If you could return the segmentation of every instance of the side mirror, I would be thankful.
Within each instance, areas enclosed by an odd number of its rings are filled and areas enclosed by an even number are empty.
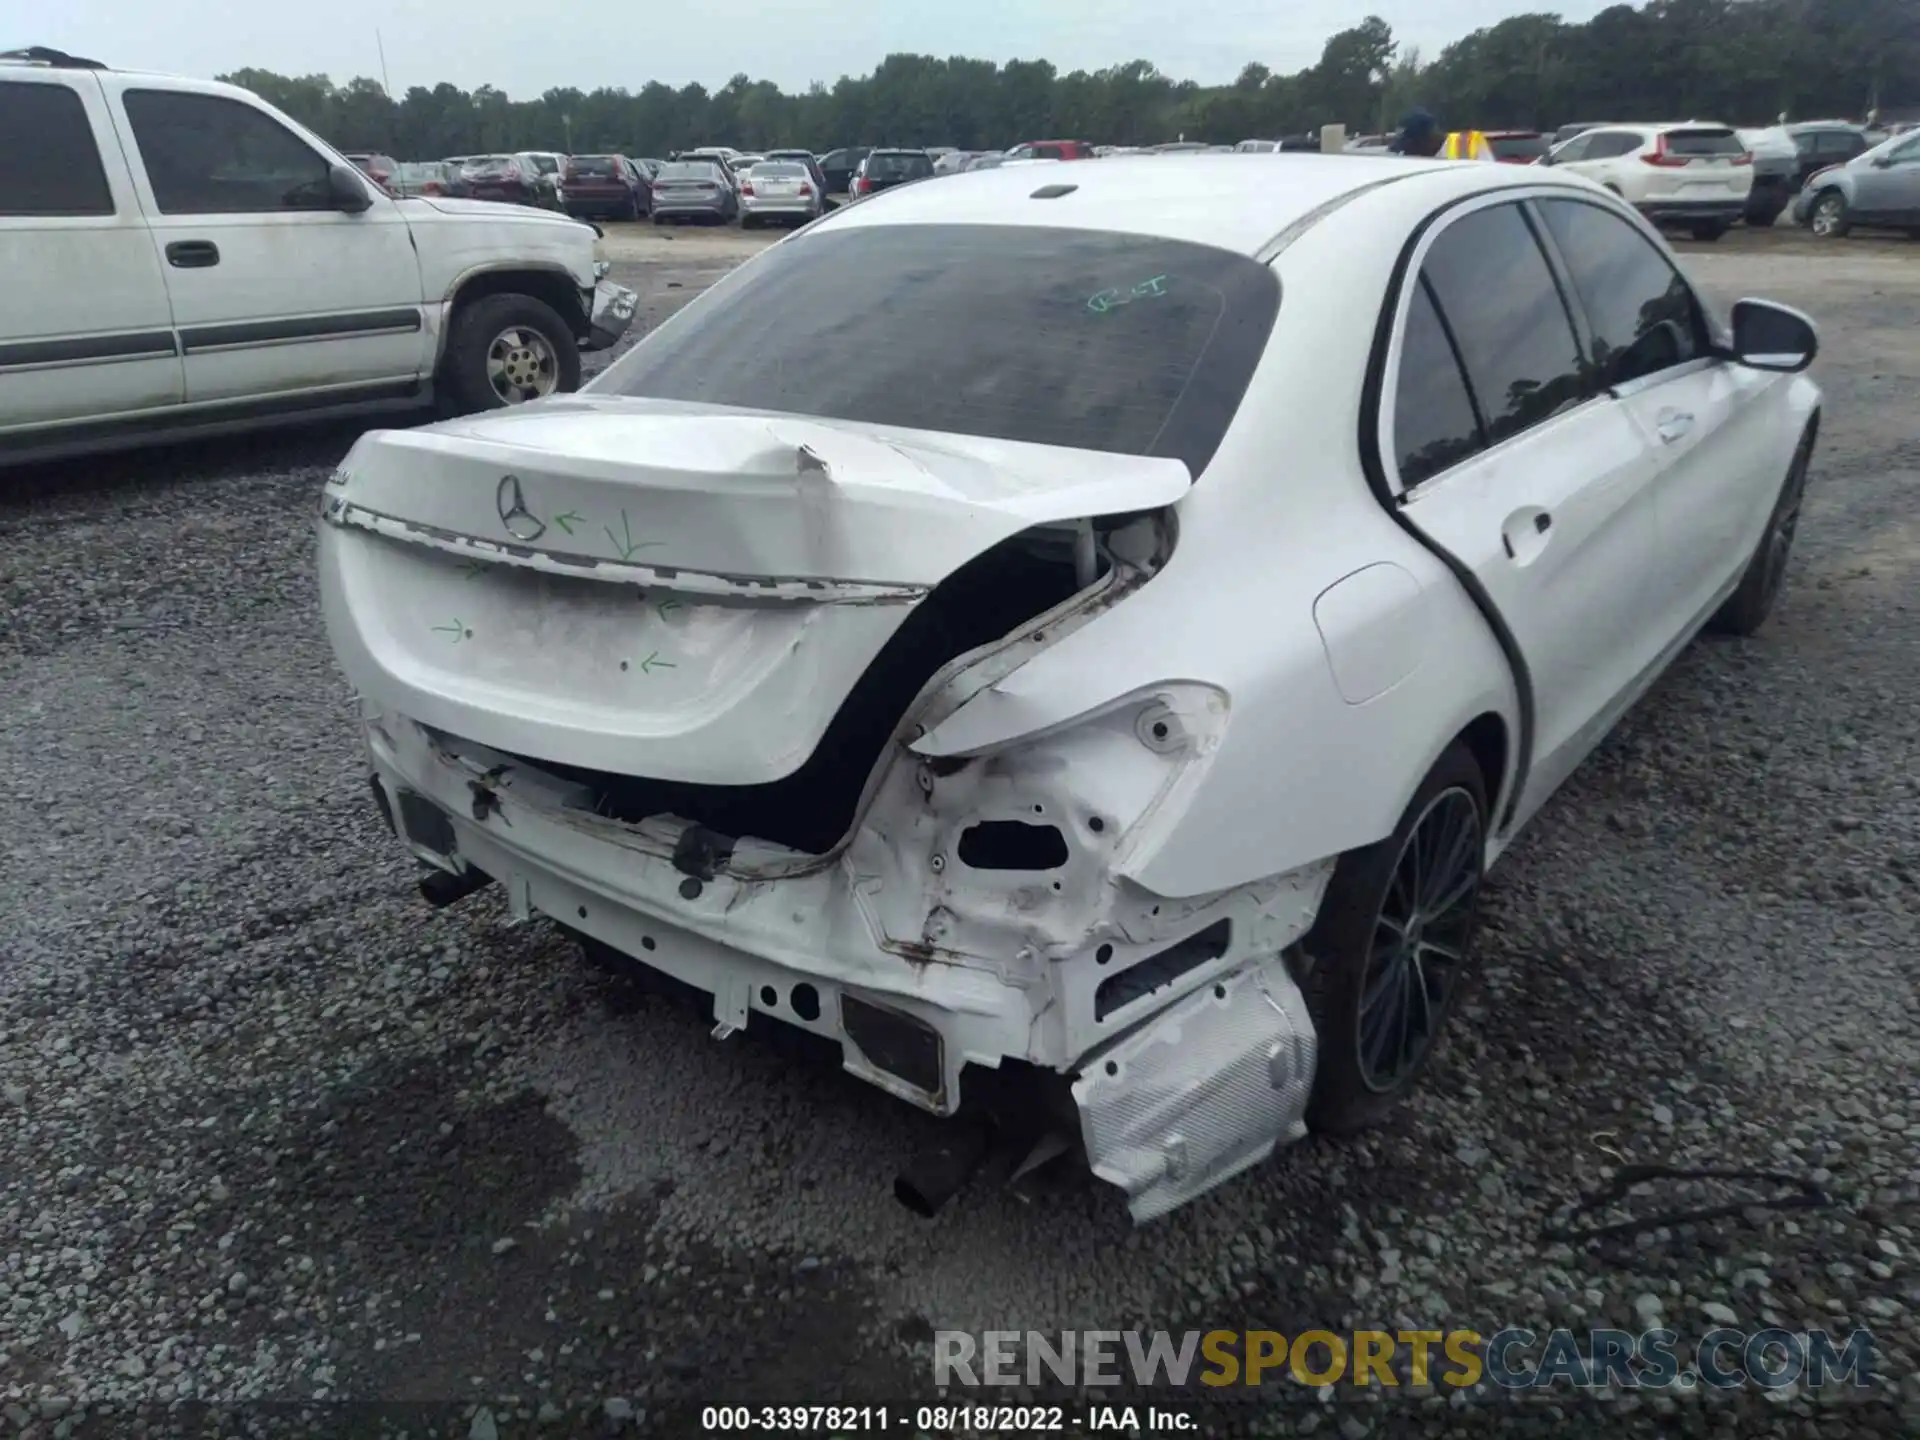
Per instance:
[[[1883,155],[1874,158],[1871,163],[1876,168],[1884,169],[1890,167],[1893,162],[1891,156]]]
[[[1799,373],[1810,367],[1818,352],[1817,332],[1811,320],[1801,312],[1773,302],[1754,299],[1740,299],[1732,307],[1732,359],[1750,368],[1783,373]]]
[[[327,188],[328,201],[332,209],[345,213],[361,213],[371,208],[372,202],[358,173],[349,166],[335,165],[329,168]]]

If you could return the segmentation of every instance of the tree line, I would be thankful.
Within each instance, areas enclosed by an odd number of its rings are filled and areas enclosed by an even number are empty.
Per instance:
[[[1735,124],[1771,123],[1777,116],[1831,118],[1920,105],[1920,5],[1913,0],[1653,0],[1641,6],[1615,5],[1576,25],[1550,13],[1522,13],[1473,32],[1428,59],[1395,41],[1389,24],[1375,15],[1328,38],[1316,64],[1287,75],[1250,61],[1230,84],[1210,86],[1166,76],[1147,60],[1063,75],[1047,60],[992,61],[890,54],[872,72],[794,94],[739,73],[718,90],[648,81],[637,88],[552,89],[536,99],[515,100],[494,87],[414,86],[398,99],[364,76],[336,86],[326,75],[291,77],[251,68],[220,77],[257,93],[344,149],[378,149],[405,158],[533,149],[657,156],[703,144],[828,148],[849,144],[935,145],[994,150],[1030,138],[1073,137],[1094,143],[1151,144],[1182,138],[1220,143],[1301,133],[1337,121],[1354,133],[1390,131],[1408,108],[1426,108],[1448,128],[1546,128],[1581,120],[1711,117]]]

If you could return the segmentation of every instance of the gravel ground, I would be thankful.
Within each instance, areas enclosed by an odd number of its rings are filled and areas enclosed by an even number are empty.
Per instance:
[[[1490,885],[1483,976],[1426,1088],[1392,1125],[1359,1141],[1309,1142],[1148,1230],[1131,1229],[1117,1193],[1059,1166],[1018,1189],[979,1183],[930,1224],[892,1202],[891,1174],[932,1123],[796,1048],[749,1035],[716,1044],[699,1010],[593,969],[545,922],[514,929],[490,895],[431,913],[374,812],[313,594],[311,536],[318,486],[352,434],[334,429],[9,475],[0,521],[0,1418],[25,1435],[100,1434],[159,1403],[384,1402],[418,1434],[691,1427],[685,1406],[722,1400],[929,1402],[932,1329],[1622,1326],[1872,1329],[1878,1345],[1871,1391],[1625,1394],[1533,1405],[1368,1389],[1261,1408],[1265,1433],[1565,1433],[1579,1416],[1691,1434],[1910,1435],[1920,1429],[1920,773],[1911,714],[1920,638],[1912,385],[1920,370],[1920,246],[1864,242],[1806,257],[1796,237],[1734,237],[1687,260],[1717,297],[1763,292],[1803,307],[1823,326],[1828,411],[1783,608],[1757,641],[1695,646],[1532,828]],[[1816,1187],[1811,1209],[1766,1209],[1759,1181],[1659,1184],[1587,1224],[1732,1202],[1733,1216],[1590,1244],[1543,1238],[1618,1162],[1779,1172]],[[658,322],[738,257],[744,236],[610,234],[609,254]],[[311,1405],[268,1413],[339,1430],[345,1411]]]

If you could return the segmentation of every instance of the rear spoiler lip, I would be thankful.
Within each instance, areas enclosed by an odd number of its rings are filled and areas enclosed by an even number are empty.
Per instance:
[[[477,538],[420,522],[387,515],[330,495],[322,506],[322,521],[342,529],[357,529],[400,542],[424,546],[457,558],[651,589],[768,602],[860,605],[917,603],[931,591],[929,586],[846,579],[711,574],[673,566],[657,567],[582,554],[539,549]]]

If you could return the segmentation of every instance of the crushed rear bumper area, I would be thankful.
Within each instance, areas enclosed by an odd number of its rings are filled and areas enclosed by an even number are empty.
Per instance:
[[[411,852],[437,872],[437,904],[497,882],[516,921],[540,914],[711,996],[716,1037],[747,1029],[758,1013],[837,1043],[845,1068],[897,1097],[944,1117],[958,1112],[968,1069],[1018,1061],[1072,1077],[1082,1145],[1094,1174],[1122,1188],[1137,1222],[1163,1214],[1300,1137],[1317,1054],[1313,1026],[1281,951],[1309,927],[1330,866],[1300,872],[1255,897],[1263,914],[1287,913],[1286,942],[1254,957],[1196,943],[1221,929],[1219,922],[1120,973],[1141,972],[1138,985],[1111,990],[1112,1031],[1081,1055],[1062,1054],[1058,1013],[1092,1001],[1066,992],[1120,978],[1067,963],[1021,956],[993,966],[942,956],[910,958],[884,946],[876,908],[880,879],[839,862],[776,879],[691,874],[634,827],[596,815],[581,786],[492,751],[440,735],[398,715],[364,716],[376,803]],[[1153,969],[1154,959],[1186,954],[1185,970]]]

